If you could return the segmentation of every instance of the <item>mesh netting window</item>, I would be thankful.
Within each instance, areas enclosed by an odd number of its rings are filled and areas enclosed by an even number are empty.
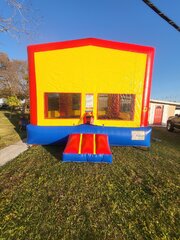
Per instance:
[[[81,101],[81,94],[79,93],[46,93],[45,96],[45,117],[48,118],[78,118],[80,117]]]
[[[98,94],[98,119],[102,119],[127,120],[133,120],[134,116],[135,94]]]

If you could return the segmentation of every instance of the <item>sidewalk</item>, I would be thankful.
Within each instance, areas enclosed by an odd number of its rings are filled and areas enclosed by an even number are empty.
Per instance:
[[[8,162],[12,160],[16,157],[21,153],[27,150],[30,145],[27,145],[26,143],[26,139],[24,139],[20,141],[3,149],[0,150],[0,166],[2,166]]]

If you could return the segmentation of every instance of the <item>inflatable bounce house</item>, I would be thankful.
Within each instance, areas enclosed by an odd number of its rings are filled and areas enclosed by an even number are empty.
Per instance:
[[[28,134],[28,143],[44,145],[67,142],[63,155],[63,161],[112,162],[112,157],[109,145],[118,146],[150,146],[151,129],[148,125],[148,114],[154,54],[154,48],[150,47],[111,41],[91,38],[85,39],[34,45],[28,46],[29,75],[30,89],[30,123],[27,128]]]

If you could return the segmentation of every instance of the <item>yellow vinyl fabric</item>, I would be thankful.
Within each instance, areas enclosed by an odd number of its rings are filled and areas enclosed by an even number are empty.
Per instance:
[[[86,94],[93,94],[93,106],[94,124],[98,125],[124,127],[139,127],[141,119],[142,103],[146,65],[147,55],[143,53],[138,53],[101,47],[91,46],[85,46],[81,47],[77,47],[57,50],[35,52],[35,68],[36,80],[37,102],[37,125],[42,126],[69,126],[81,124],[83,123],[83,118],[86,108]],[[130,121],[126,120],[113,120],[97,119],[97,96],[104,93],[105,94],[135,94],[135,98],[134,119]],[[45,118],[45,93],[81,93],[81,117],[76,119],[60,119],[62,118],[51,119]]]

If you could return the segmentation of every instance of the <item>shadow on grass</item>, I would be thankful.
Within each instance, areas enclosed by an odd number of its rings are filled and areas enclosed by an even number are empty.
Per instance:
[[[60,144],[62,145],[49,145],[43,146],[44,150],[45,148],[47,152],[48,151],[58,162],[61,161],[62,161],[63,153],[63,152],[65,148],[65,144]]]
[[[11,112],[5,112],[4,115],[11,123],[13,126],[14,124],[14,129],[18,135],[19,135],[22,140],[27,137],[27,135],[26,130],[20,130],[19,124],[20,118],[22,114],[18,112],[14,112],[10,113]],[[27,119],[28,118],[28,114],[26,114]]]

